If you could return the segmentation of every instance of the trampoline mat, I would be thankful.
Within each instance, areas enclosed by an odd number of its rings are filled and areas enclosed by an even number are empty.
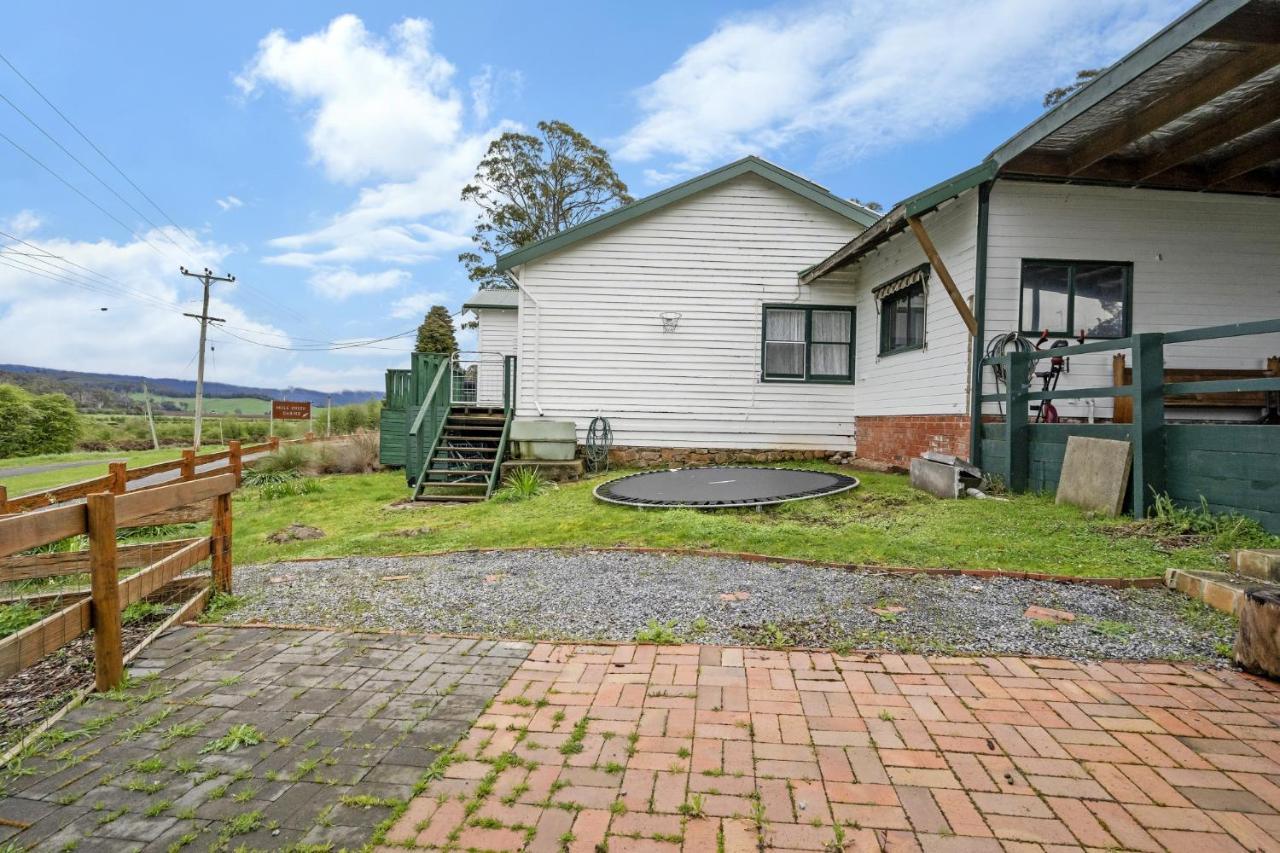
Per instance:
[[[647,507],[685,507],[704,508],[767,505],[834,494],[858,487],[857,478],[819,471],[757,467],[711,466],[634,474],[604,483],[596,488],[594,494],[599,500],[620,504]]]

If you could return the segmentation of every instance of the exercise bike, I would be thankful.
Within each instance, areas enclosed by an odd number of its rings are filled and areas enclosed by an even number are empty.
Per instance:
[[[1048,370],[1034,372],[1034,376],[1042,380],[1042,392],[1048,393],[1056,390],[1060,375],[1064,372],[1069,372],[1068,360],[1060,355],[1052,355],[1049,360]],[[1035,423],[1058,423],[1060,419],[1057,409],[1047,397],[1037,406],[1032,406],[1036,411]],[[1034,346],[1035,351],[1040,351],[1050,337],[1049,329],[1045,328]],[[1057,339],[1050,346],[1050,350],[1071,346],[1066,339]],[[1077,343],[1083,344],[1087,338],[1082,328],[1076,338]]]

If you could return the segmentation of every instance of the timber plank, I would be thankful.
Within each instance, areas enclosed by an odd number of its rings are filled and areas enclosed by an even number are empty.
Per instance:
[[[169,510],[165,510],[138,518],[128,522],[117,524],[119,529],[164,525],[206,522],[210,520],[213,510],[213,499],[209,498],[194,504]]]
[[[25,550],[86,532],[87,528],[85,505],[77,504],[34,511],[18,515],[0,517],[0,556],[8,556]]]
[[[90,600],[86,598],[68,605],[53,613],[36,623],[0,641],[0,678],[7,678],[78,637],[89,629],[91,623]]]
[[[1280,454],[1280,430],[1275,426],[1242,424],[1238,425],[1208,424],[1169,424],[1165,426],[1167,450],[1170,455],[1186,453],[1195,450],[1209,450],[1274,455]]]
[[[151,594],[186,570],[196,565],[210,556],[210,539],[202,538],[193,541],[189,540],[187,545],[154,563],[125,580],[119,583],[119,605],[121,609]]]
[[[25,555],[17,555],[0,558],[0,582],[4,582],[87,573],[89,569],[89,550]],[[135,568],[148,566],[198,540],[192,539],[142,543],[118,547],[118,567],[123,568]]]
[[[174,509],[221,495],[230,494],[235,488],[235,476],[229,473],[219,473],[214,475],[186,482],[137,491],[118,496],[116,506],[116,519],[118,524],[124,524],[162,511]]]
[[[70,484],[53,489],[35,492],[8,499],[6,505],[6,511],[10,513],[40,508],[84,497],[94,492],[109,491],[114,481],[114,475],[110,474]]]

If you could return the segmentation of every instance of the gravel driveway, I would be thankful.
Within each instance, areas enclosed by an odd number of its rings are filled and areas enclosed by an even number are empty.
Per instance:
[[[1222,663],[1235,634],[1235,621],[1163,588],[1117,590],[1084,584],[843,570],[712,557],[597,551],[519,551],[404,558],[364,557],[237,567],[235,588],[245,603],[227,615],[230,620],[489,635],[523,639],[632,640],[654,621],[682,641],[719,644],[796,645],[854,649],[889,649],[906,652],[1007,654],[1080,658],[1197,659]],[[1058,625],[1023,616],[1029,604],[1075,613],[1075,622]]]

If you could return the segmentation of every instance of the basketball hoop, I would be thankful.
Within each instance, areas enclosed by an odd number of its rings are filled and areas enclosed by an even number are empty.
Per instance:
[[[682,315],[680,312],[663,312],[659,315],[663,325],[663,332],[666,333],[674,332],[677,328]]]

